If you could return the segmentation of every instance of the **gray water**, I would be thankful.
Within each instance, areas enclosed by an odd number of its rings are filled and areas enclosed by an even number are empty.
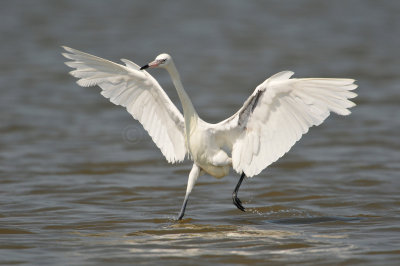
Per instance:
[[[400,75],[400,1],[83,1],[15,1],[0,2],[0,253],[0,264],[29,265],[106,265],[139,264],[162,265],[302,264],[337,265],[398,265],[400,258],[400,138]],[[235,172],[220,180],[202,175],[192,193],[184,221],[175,221],[182,202],[191,165],[189,161],[175,165],[168,164],[142,127],[122,108],[110,103],[99,94],[99,87],[82,88],[75,84],[61,54],[61,45],[66,45],[115,61],[126,57],[143,65],[162,52],[168,52],[174,57],[185,87],[200,115],[206,121],[217,122],[233,114],[260,82],[282,70],[293,70],[296,77],[341,77],[358,79],[357,105],[349,117],[331,115],[323,125],[312,129],[289,153],[256,177],[245,181],[241,188],[240,197],[249,211],[242,213],[232,203],[231,194],[239,177]],[[153,70],[153,74],[180,109],[176,93],[165,70]]]

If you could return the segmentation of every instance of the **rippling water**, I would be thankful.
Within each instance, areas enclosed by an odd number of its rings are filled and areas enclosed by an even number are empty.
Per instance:
[[[0,70],[0,263],[48,265],[155,264],[169,265],[186,264],[299,264],[396,265],[400,260],[400,192],[399,169],[400,150],[399,89],[400,5],[398,1],[214,1],[96,1],[0,1],[1,59]],[[322,126],[312,129],[285,157],[242,185],[240,196],[249,211],[242,213],[231,203],[231,193],[238,179],[234,172],[220,181],[208,176],[201,177],[191,196],[185,218],[181,223],[175,221],[183,199],[190,162],[174,165],[167,164],[142,127],[121,108],[111,104],[99,94],[99,88],[79,88],[67,74],[69,70],[63,63],[60,45],[66,45],[113,60],[125,57],[143,65],[160,52],[168,52],[174,56],[185,86],[200,114],[206,121],[215,122],[226,118],[238,109],[257,84],[278,71],[289,69],[296,72],[296,77],[347,77],[357,79],[359,84],[357,106],[349,117],[331,116]],[[155,69],[154,74],[174,102],[178,103],[176,94],[166,73]]]

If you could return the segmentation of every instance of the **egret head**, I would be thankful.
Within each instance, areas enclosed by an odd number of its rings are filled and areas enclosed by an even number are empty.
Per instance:
[[[168,66],[172,60],[171,56],[167,54],[164,53],[159,55],[155,58],[155,60],[141,67],[140,70],[147,69],[147,68],[151,68],[164,67],[164,68]]]

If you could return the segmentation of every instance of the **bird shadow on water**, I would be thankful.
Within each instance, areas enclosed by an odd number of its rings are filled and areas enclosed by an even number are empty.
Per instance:
[[[241,216],[226,220],[224,221],[229,223],[219,224],[219,226],[207,224],[202,224],[194,218],[188,217],[178,221],[176,217],[169,217],[164,219],[160,219],[160,223],[163,224],[163,229],[167,229],[178,228],[187,230],[202,231],[209,231],[211,227],[222,229],[223,228],[229,231],[238,226],[255,226],[264,224],[287,225],[301,225],[325,223],[351,223],[358,222],[368,219],[364,217],[328,216],[324,216],[320,214],[293,209],[284,211],[286,213],[282,215],[282,211],[271,211],[263,212],[258,209],[249,208],[245,210],[247,214],[245,217]],[[257,218],[249,219],[249,215],[251,216],[255,214]],[[215,223],[219,223],[216,219]],[[249,220],[253,220],[250,223]]]
[[[256,208],[246,208],[246,212],[238,214],[236,209],[229,210],[221,214],[231,218],[224,219],[225,223],[230,220],[232,225],[259,225],[263,224],[300,225],[323,223],[351,223],[365,221],[367,217],[344,216],[336,215],[324,215],[321,213],[305,209],[294,208],[278,205],[269,206]],[[160,220],[165,222],[161,223],[168,227],[173,226],[181,226],[198,224],[197,218],[186,217],[179,221],[176,217],[171,216]],[[217,218],[208,220],[212,223],[213,220],[216,224],[220,224],[219,218]]]
[[[357,217],[335,216],[325,216],[318,213],[314,213],[309,211],[294,209],[287,209],[277,208],[280,210],[268,211],[264,211],[259,209],[255,209],[251,208],[253,209],[248,209],[248,211],[259,216],[259,220],[268,223],[286,225],[300,225],[321,223],[342,222],[356,222],[367,219],[364,217]]]

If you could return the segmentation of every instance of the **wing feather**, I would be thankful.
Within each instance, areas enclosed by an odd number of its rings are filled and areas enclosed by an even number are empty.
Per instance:
[[[184,128],[184,120],[182,115],[163,90],[155,79],[145,71],[140,71],[138,65],[126,59],[120,59],[126,66],[67,47],[62,47],[68,52],[62,54],[68,59],[73,60],[66,62],[66,65],[75,69],[69,73],[78,79],[77,83],[81,86],[85,87],[98,85],[102,89],[101,94],[115,104],[125,107],[130,114],[141,123],[168,161],[173,163],[184,160],[187,150],[185,145]]]
[[[231,149],[233,169],[239,173],[243,172],[249,177],[256,175],[287,152],[300,139],[303,134],[307,133],[310,127],[320,125],[329,115],[331,111],[341,115],[347,115],[351,112],[347,109],[356,105],[348,99],[356,97],[356,93],[352,92],[357,86],[352,79],[323,79],[319,78],[299,79],[289,79],[294,73],[290,71],[285,71],[274,75],[258,86],[239,111],[231,117],[215,125],[216,136],[226,146]]]

